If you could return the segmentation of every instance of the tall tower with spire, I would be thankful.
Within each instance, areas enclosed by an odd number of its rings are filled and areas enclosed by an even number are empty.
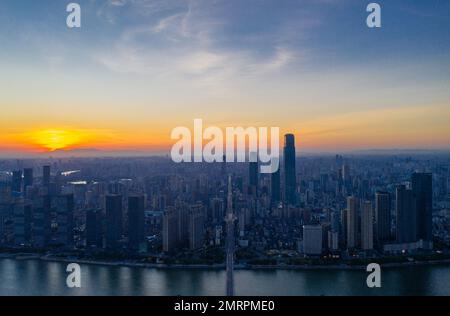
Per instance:
[[[227,206],[227,210],[225,219],[227,228],[226,251],[226,296],[234,296],[234,260],[235,244],[234,227],[234,223],[236,218],[233,211],[233,196],[232,192],[231,176],[228,177],[228,187]]]
[[[295,137],[293,134],[285,134],[284,158],[285,178],[285,195],[284,197],[287,203],[287,204],[294,205],[296,204],[296,160]]]

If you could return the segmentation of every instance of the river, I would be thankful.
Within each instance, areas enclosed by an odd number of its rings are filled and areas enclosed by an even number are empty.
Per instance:
[[[120,296],[191,295],[225,295],[225,271],[211,269],[163,269],[92,265],[81,264],[81,288],[71,289],[66,286],[66,263],[35,260],[0,259],[0,295],[59,295]],[[450,265],[429,265],[421,266],[382,269],[382,287],[373,289],[366,287],[367,272],[360,270],[235,270],[235,295],[277,296],[298,295],[450,295]]]

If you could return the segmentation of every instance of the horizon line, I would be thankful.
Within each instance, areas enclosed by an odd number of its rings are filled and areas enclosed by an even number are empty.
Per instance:
[[[24,153],[20,154],[16,152],[6,155],[0,152],[0,159],[42,159],[65,158],[136,158],[165,157],[170,156],[170,151],[166,152],[159,152],[155,151],[151,152],[143,150],[118,150],[120,151],[108,150],[92,149],[84,150],[77,149],[75,150],[66,150],[50,152],[32,153]],[[307,155],[318,155],[329,156],[346,154],[355,155],[368,155],[366,154],[377,155],[416,154],[450,154],[450,148],[370,148],[366,149],[354,149],[332,150],[320,150],[310,149],[296,150],[296,156]]]

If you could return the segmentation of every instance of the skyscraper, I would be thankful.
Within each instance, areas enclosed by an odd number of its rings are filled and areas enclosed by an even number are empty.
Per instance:
[[[32,219],[33,211],[32,204],[27,202],[24,206],[24,233],[25,243],[27,244],[31,244],[32,238],[32,223],[33,217]]]
[[[177,225],[178,229],[177,236],[178,240],[177,241],[177,247],[183,248],[188,248],[189,246],[189,226],[190,220],[189,216],[190,214],[188,205],[184,203],[183,203],[177,206],[176,207]]]
[[[280,169],[277,170],[277,171],[271,174],[271,201],[273,206],[274,206],[279,202],[281,201],[280,180]]]
[[[342,183],[343,187],[342,189],[344,190],[345,194],[351,194],[353,193],[352,178],[350,172],[350,167],[348,164],[344,164],[342,167]]]
[[[332,231],[328,231],[328,235],[327,240],[328,238],[328,243],[327,245],[330,251],[335,251],[339,249],[339,236],[338,232]]]
[[[390,196],[388,192],[381,192],[376,192],[375,205],[375,210],[376,232],[376,239],[379,246],[380,246],[384,243],[389,241],[391,236],[391,221],[390,206],[391,202],[390,200]]]
[[[14,221],[13,222],[14,242],[16,246],[29,245],[31,240],[31,205],[23,203],[18,203],[13,206],[13,217]]]
[[[74,242],[74,236],[73,232],[74,226],[74,198],[73,194],[68,194],[56,197],[56,210],[58,230],[57,231],[57,242],[62,245],[69,247],[72,247]]]
[[[319,255],[322,253],[323,239],[322,225],[303,225],[303,253],[310,255]]]
[[[43,183],[42,181],[43,186],[47,187],[48,188],[50,184],[50,166],[48,165],[44,166],[43,167]]]
[[[340,230],[340,243],[342,247],[343,248],[347,248],[347,232],[348,226],[347,222],[348,218],[348,211],[347,209],[343,209],[341,212],[341,216],[340,217],[341,221]]]
[[[128,231],[129,243],[130,249],[135,250],[133,251],[139,250],[145,239],[144,228],[145,213],[144,215],[145,195],[137,195],[135,196],[129,196],[128,201]]]
[[[221,174],[222,178],[226,178],[227,171],[226,164],[226,155],[224,155],[222,156],[221,169]]]
[[[19,169],[18,171],[13,171],[12,178],[11,190],[14,192],[21,192],[22,190],[22,173]]]
[[[178,246],[178,233],[179,229],[178,225],[177,212],[175,208],[170,206],[165,209],[163,216],[163,229],[162,233],[163,241],[163,252],[173,252]]]
[[[432,241],[432,174],[430,173],[414,173],[412,176],[412,190],[415,198],[417,218],[416,230],[417,236],[417,240]]]
[[[351,196],[347,198],[347,248],[351,249],[357,247],[358,225],[358,214],[359,202],[356,197]]]
[[[405,185],[399,185],[396,189],[396,238],[398,243],[407,243],[417,241],[417,215],[415,198],[411,189],[407,189]]]
[[[348,182],[350,179],[350,169],[349,165],[345,164],[344,166],[343,164],[342,171],[342,178],[344,182]]]
[[[213,223],[219,223],[223,222],[224,217],[225,205],[224,200],[221,198],[216,197],[211,199],[210,203],[211,215],[211,219]]]
[[[24,177],[23,190],[25,194],[27,191],[27,187],[32,186],[33,184],[33,168],[25,168],[24,171]]]
[[[295,136],[292,134],[285,134],[284,157],[285,181],[285,199],[288,204],[296,204],[296,165],[295,158],[296,160],[295,143]]]
[[[37,248],[41,248],[45,247],[50,243],[51,239],[51,210],[52,200],[49,195],[46,195],[33,202],[36,204],[33,207],[33,223],[32,238],[33,246]]]
[[[103,248],[102,225],[102,220],[101,209],[91,209],[86,211],[86,246],[90,247],[94,246],[98,248]]]
[[[204,213],[204,208],[201,204],[197,204],[190,207],[189,214],[189,249],[194,250],[202,247],[204,243],[204,233],[205,235],[204,224],[205,219],[204,217],[205,211]]]
[[[227,232],[226,247],[226,296],[234,296],[234,264],[235,242],[234,230],[235,222],[236,218],[234,214],[233,203],[233,194],[232,189],[231,176],[229,176],[228,181],[227,207],[226,217],[225,219]]]
[[[363,250],[373,250],[373,212],[372,203],[369,201],[364,201],[362,205],[361,216],[361,246]]]
[[[258,194],[258,170],[257,153],[252,152],[251,154],[250,152],[249,172],[249,181],[250,193],[255,196]]]
[[[122,195],[106,195],[106,242],[106,248],[111,249],[116,249],[120,240],[122,236],[123,215],[122,212]]]

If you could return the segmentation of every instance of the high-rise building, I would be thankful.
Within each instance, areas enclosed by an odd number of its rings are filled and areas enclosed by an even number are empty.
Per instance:
[[[163,216],[163,228],[162,232],[163,246],[163,252],[172,252],[177,249],[178,245],[178,233],[179,229],[178,224],[177,212],[175,208],[170,206],[165,209]]]
[[[27,202],[24,206],[24,233],[25,243],[27,244],[31,244],[32,240],[32,225],[33,217],[32,219],[33,213],[32,204]]]
[[[339,236],[338,232],[329,230],[331,231],[328,231],[328,246],[329,250],[334,251],[338,250],[339,248]]]
[[[122,237],[123,221],[122,196],[120,195],[110,194],[112,195],[106,195],[106,199],[105,203],[106,207],[106,247],[109,249],[117,249],[120,241]]]
[[[222,156],[221,169],[221,174],[222,178],[225,178],[227,173],[226,162],[226,155],[224,155]]]
[[[74,198],[73,194],[68,194],[56,197],[56,207],[57,231],[56,240],[58,244],[63,245],[68,247],[72,247],[74,243]]]
[[[24,176],[23,191],[26,195],[27,189],[27,188],[33,185],[33,168],[25,168],[24,171]]]
[[[295,140],[295,136],[292,134],[285,134],[284,157],[284,161],[285,181],[284,186],[285,184],[285,199],[288,204],[296,204],[296,163]]]
[[[432,195],[433,197],[432,188],[432,173],[414,173],[412,176],[412,190],[415,198],[416,206],[417,222],[416,226],[417,240],[432,241]]]
[[[189,225],[190,221],[189,214],[189,209],[187,205],[183,203],[184,204],[182,204],[176,208],[177,215],[178,235],[177,233],[178,239],[177,244],[179,247],[184,249],[189,247]]]
[[[344,164],[342,168],[342,177],[343,181],[349,181],[350,179],[350,169],[349,165],[345,164]]]
[[[417,241],[417,215],[415,198],[412,189],[407,189],[405,185],[399,185],[396,189],[396,239],[398,243],[408,243]]]
[[[128,201],[128,231],[129,243],[130,249],[135,250],[139,250],[141,246],[145,241],[144,224],[145,216],[144,212],[145,198],[143,194],[138,196],[129,196]]]
[[[258,168],[257,153],[252,152],[251,154],[250,152],[249,172],[249,184],[250,194],[254,195],[255,197],[258,193]]]
[[[342,167],[342,185],[343,185],[342,189],[345,194],[352,194],[353,192],[352,179],[350,170],[350,166],[348,164],[344,164]]]
[[[32,242],[34,247],[39,248],[43,248],[49,245],[51,238],[51,216],[52,200],[49,195],[45,195],[34,201],[35,205],[33,207],[33,219]]]
[[[224,199],[216,197],[211,199],[210,203],[211,215],[211,219],[213,223],[219,223],[223,222],[224,219],[225,205]]]
[[[6,219],[7,215],[1,207],[0,209],[0,244],[4,243],[5,242],[6,224]]]
[[[320,224],[322,228],[322,249],[327,249],[328,247],[328,234],[331,230],[331,223],[329,222],[323,222]]]
[[[32,220],[31,215],[31,204],[18,203],[13,206],[13,218],[14,224],[13,228],[14,236],[14,242],[16,246],[30,245],[31,239],[31,224]]]
[[[320,225],[303,225],[303,253],[309,255],[320,255],[322,252],[322,248],[323,244],[322,239],[323,239],[322,226]]]
[[[347,198],[347,248],[351,249],[357,247],[358,233],[358,218],[359,202],[356,197],[351,196]]]
[[[339,232],[340,230],[340,215],[337,211],[333,210],[330,213],[330,218],[331,230],[334,232]]]
[[[205,222],[204,214],[205,216],[204,208],[201,204],[197,204],[190,207],[189,214],[189,249],[194,250],[202,247],[204,243],[204,236],[205,232],[204,227],[204,220]]]
[[[363,250],[373,250],[373,242],[374,238],[373,229],[373,212],[372,203],[369,201],[365,201],[362,203],[361,218],[361,246]]]
[[[86,246],[91,247],[103,248],[102,223],[102,214],[101,209],[90,209],[86,211]]]
[[[450,196],[450,172],[449,172],[446,177],[447,178],[446,189],[446,195],[449,196]]]
[[[227,234],[226,241],[226,296],[234,296],[234,266],[235,244],[235,232],[234,230],[236,217],[235,215],[233,203],[233,196],[231,176],[229,176],[228,179],[227,205],[226,217],[225,218]]]
[[[42,182],[43,186],[48,187],[49,187],[50,183],[50,167],[49,165],[45,165],[44,167],[43,165],[43,178]]]
[[[277,171],[271,174],[271,202],[273,206],[276,206],[281,200],[280,180],[280,167]]]
[[[22,190],[22,171],[18,170],[17,171],[13,171],[12,175],[12,179],[11,190],[14,192],[21,192]]]
[[[240,236],[244,236],[245,234],[246,221],[245,218],[246,209],[240,209],[240,210],[237,215],[238,223],[238,231]]]
[[[341,212],[341,216],[340,235],[340,244],[344,249],[347,248],[347,230],[348,226],[347,222],[348,218],[348,213],[347,209],[343,209]]]
[[[382,192],[378,191],[380,192],[376,192],[375,203],[375,210],[376,232],[376,239],[379,246],[389,241],[391,237],[391,214],[390,209],[391,203],[390,196],[388,192]]]

